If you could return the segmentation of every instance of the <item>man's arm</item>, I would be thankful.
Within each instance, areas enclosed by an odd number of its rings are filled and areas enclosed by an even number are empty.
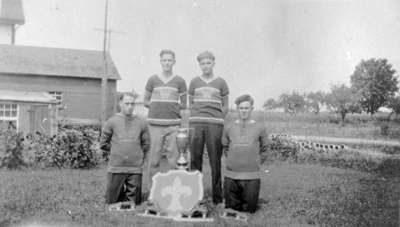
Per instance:
[[[225,80],[224,79],[222,85],[221,89],[222,105],[222,112],[224,116],[226,116],[229,110],[229,89],[227,84]]]
[[[143,151],[144,157],[143,155],[144,160],[146,160],[148,155],[148,152],[150,148],[150,136],[149,132],[148,125],[145,121],[144,123],[141,134],[141,146]]]
[[[182,81],[182,83],[179,88],[180,104],[180,108],[182,109],[186,109],[187,107],[187,89],[185,81]]]
[[[224,116],[226,116],[229,110],[229,96],[227,95],[223,97],[222,100],[222,112]]]
[[[229,148],[230,140],[227,126],[225,124],[222,137],[221,142],[223,151],[223,155],[224,153],[225,157],[227,157]]]
[[[105,158],[107,159],[111,149],[111,141],[113,133],[113,128],[111,122],[107,121],[102,131],[100,139],[99,146],[102,151],[103,157],[107,157]]]
[[[267,147],[269,143],[269,141],[268,134],[267,134],[265,126],[264,126],[261,128],[259,140],[260,144],[260,154],[267,151]],[[263,123],[264,125],[264,122]]]
[[[144,106],[148,108],[149,108],[150,104],[151,97],[153,90],[153,88],[151,80],[152,76],[147,82],[145,87],[144,102]]]
[[[145,90],[144,101],[144,106],[148,108],[149,108],[150,104],[151,94],[153,93],[146,91]]]
[[[187,92],[189,100],[189,106],[186,108],[190,109],[192,108],[194,97],[194,88],[193,81],[190,82],[192,83],[190,83],[188,92]]]

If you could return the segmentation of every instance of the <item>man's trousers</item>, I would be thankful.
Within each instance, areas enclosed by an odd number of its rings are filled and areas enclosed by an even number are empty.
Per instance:
[[[105,199],[107,204],[111,204],[119,202],[132,201],[136,204],[140,204],[142,195],[141,194],[142,174],[122,173],[107,173],[107,182]]]
[[[145,174],[148,180],[147,190],[151,190],[151,184],[152,178],[158,171],[164,172],[176,168],[176,162],[178,158],[179,154],[177,147],[176,141],[176,137],[178,126],[167,126],[149,125],[149,129],[151,141],[150,149],[149,154],[149,160],[147,164],[147,168]]]
[[[233,179],[225,176],[224,181],[224,187],[225,207],[233,209],[239,211],[243,211],[253,213],[256,211],[260,188],[260,179],[243,180]]]
[[[191,123],[189,126],[195,128],[192,136],[191,134],[191,143],[190,147],[191,157],[191,170],[197,170],[202,171],[203,157],[204,145],[206,145],[208,155],[211,169],[212,185],[212,192],[213,202],[217,204],[222,202],[222,193],[221,170],[221,165],[222,147],[221,140],[223,129],[223,124],[201,123]]]

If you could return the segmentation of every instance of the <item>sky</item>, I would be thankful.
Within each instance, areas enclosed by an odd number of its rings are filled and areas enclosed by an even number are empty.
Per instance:
[[[350,83],[350,76],[361,59],[378,58],[387,58],[395,70],[400,71],[400,1],[396,0],[167,0],[110,0],[109,17],[109,28],[114,31],[110,38],[110,52],[122,78],[117,85],[118,91],[135,91],[142,94],[148,77],[161,72],[159,61],[159,52],[163,49],[173,49],[176,54],[175,74],[182,76],[188,84],[192,78],[201,74],[195,57],[204,50],[212,51],[216,55],[215,75],[225,78],[230,89],[231,107],[236,96],[247,93],[255,97],[255,107],[259,109],[268,98],[277,98],[282,93],[291,91],[308,92],[321,90],[328,91],[333,84]],[[48,47],[102,50],[105,0],[23,0],[26,23],[17,29],[16,40],[17,45],[44,46]]]

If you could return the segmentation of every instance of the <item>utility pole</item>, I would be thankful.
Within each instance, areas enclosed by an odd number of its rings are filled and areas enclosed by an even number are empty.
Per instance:
[[[107,89],[108,71],[107,47],[107,43],[108,23],[108,18],[109,0],[106,0],[105,7],[105,13],[104,28],[103,53],[104,67],[105,65],[103,76],[102,74],[101,87],[101,124],[102,128],[103,128],[107,118]]]

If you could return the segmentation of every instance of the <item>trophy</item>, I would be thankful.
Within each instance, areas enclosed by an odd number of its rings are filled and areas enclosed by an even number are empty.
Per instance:
[[[177,169],[183,170],[187,170],[188,168],[188,162],[186,157],[187,153],[187,150],[189,142],[189,128],[179,128],[176,137],[176,141],[179,154],[179,156],[177,160]]]

